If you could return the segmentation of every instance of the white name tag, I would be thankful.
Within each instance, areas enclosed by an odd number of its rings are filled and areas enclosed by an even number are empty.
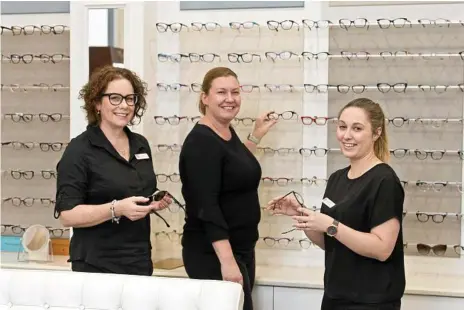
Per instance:
[[[147,153],[142,153],[138,154],[135,154],[136,159],[140,160],[145,159],[149,159],[149,157]]]
[[[328,207],[331,208],[336,205],[335,204],[335,203],[328,198],[327,197],[323,199],[322,202],[323,203]]]

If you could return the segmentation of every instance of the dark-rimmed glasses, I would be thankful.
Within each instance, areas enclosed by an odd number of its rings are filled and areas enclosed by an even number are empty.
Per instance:
[[[124,99],[127,105],[130,106],[134,106],[138,101],[138,94],[129,94],[125,96],[122,95],[117,93],[105,93],[100,96],[102,97],[108,97],[109,101],[112,105],[117,106],[121,104],[123,100]]]
[[[17,180],[21,178],[22,177],[27,180],[31,180],[34,176],[34,171],[26,170],[28,171],[16,170],[12,170],[10,173],[12,177],[12,178]]]
[[[186,211],[184,205],[177,200],[170,192],[163,190],[160,191],[156,194],[160,196],[158,197],[162,197],[158,200],[161,200],[162,198],[163,197],[167,195],[171,198],[174,203],[185,212]],[[175,212],[172,208],[168,207],[171,212]],[[157,198],[156,196],[155,198]]]
[[[419,253],[419,254],[423,255],[427,255],[431,252],[438,256],[442,256],[446,253],[447,249],[447,245],[443,244],[440,244],[432,246],[425,244],[420,243],[416,246]]]
[[[1,232],[2,234],[5,233],[8,228],[13,232],[11,233],[18,235],[22,233],[27,229],[17,225],[6,224],[2,224],[0,225],[1,229]]]
[[[423,223],[428,222],[430,218],[431,218],[433,222],[438,224],[443,222],[446,217],[447,217],[447,213],[435,214],[430,214],[423,212],[416,212],[416,216],[418,220],[418,221]]]
[[[305,204],[304,206],[304,201],[302,196],[298,193],[294,191],[290,191],[290,192],[283,196],[275,202],[273,206],[272,205],[272,210],[274,210],[283,200],[284,199],[290,195],[294,195],[293,196],[301,207],[304,208],[306,208]],[[295,228],[292,229],[284,232],[281,234],[287,234],[297,229]]]
[[[268,118],[271,119],[277,120],[277,119],[281,118],[285,120],[289,120],[293,118],[294,116],[298,116],[296,112],[292,111],[285,111],[281,113],[272,112],[268,114]]]
[[[172,200],[176,204],[185,211],[185,209],[183,205],[167,191],[163,190],[159,191],[154,191],[156,192],[149,196],[148,195],[149,201],[145,204],[149,205],[149,204],[154,201],[158,201],[162,200],[167,194]],[[153,210],[150,212],[152,213],[159,217],[165,224],[169,229],[170,227],[169,223],[157,212],[158,211]]]

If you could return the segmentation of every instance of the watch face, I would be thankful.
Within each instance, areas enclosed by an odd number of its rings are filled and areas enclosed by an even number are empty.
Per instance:
[[[329,228],[328,226],[327,233],[328,235],[333,236],[337,233],[337,228],[334,226],[330,226]]]

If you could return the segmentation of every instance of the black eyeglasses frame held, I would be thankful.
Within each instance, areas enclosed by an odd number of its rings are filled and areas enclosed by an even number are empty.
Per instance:
[[[167,195],[182,209],[183,209],[185,213],[185,209],[183,205],[171,194],[167,191],[163,190],[157,190],[156,192],[146,198],[150,200],[144,204],[148,205],[155,201],[159,201],[161,200]],[[170,228],[170,226],[166,220],[156,211],[152,210],[151,214],[152,213],[156,215],[163,220],[163,221],[168,228]]]

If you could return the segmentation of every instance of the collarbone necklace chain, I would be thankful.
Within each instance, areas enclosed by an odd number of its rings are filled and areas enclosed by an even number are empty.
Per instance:
[[[128,139],[122,139],[122,142],[118,143],[114,143],[114,146],[118,153],[124,157],[128,156],[129,150],[128,143]]]

